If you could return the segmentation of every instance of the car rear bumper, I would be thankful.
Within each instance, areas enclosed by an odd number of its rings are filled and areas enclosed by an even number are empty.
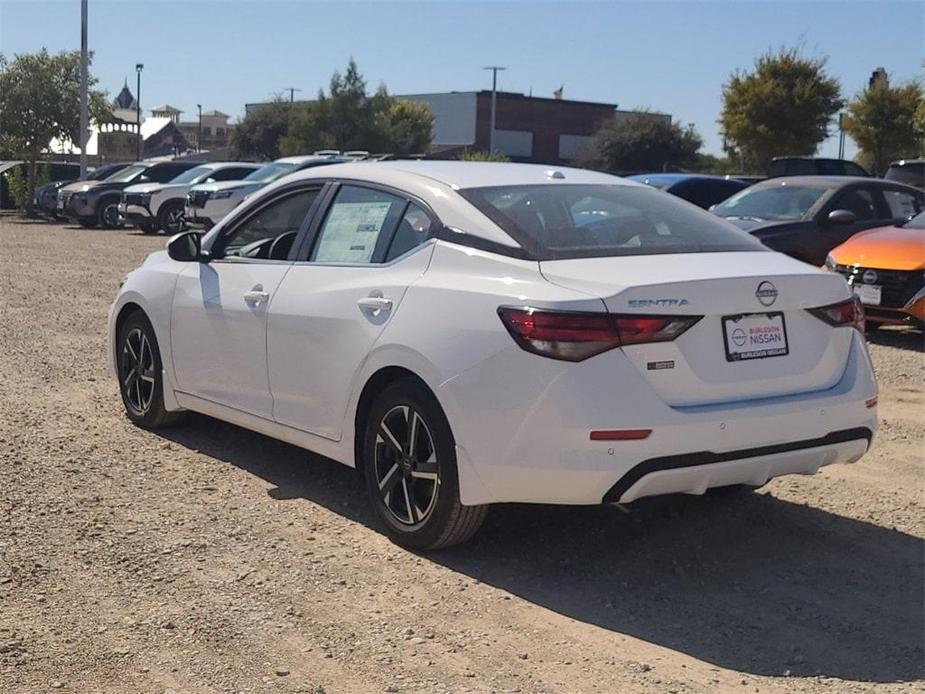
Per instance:
[[[703,493],[708,488],[733,484],[761,484],[780,474],[813,473],[826,464],[857,461],[866,451],[877,427],[876,400],[877,388],[863,336],[853,330],[852,344],[845,370],[836,385],[815,392],[708,405],[673,407],[666,404],[618,349],[575,365],[507,350],[445,383],[437,391],[457,439],[462,503],[525,502],[569,504],[594,504],[673,492]],[[646,438],[634,440],[591,440],[591,430],[652,430]]]

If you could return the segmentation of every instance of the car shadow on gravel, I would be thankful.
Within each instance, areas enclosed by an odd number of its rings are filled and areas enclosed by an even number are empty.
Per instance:
[[[427,559],[570,618],[648,641],[728,669],[760,675],[806,677],[821,676],[871,682],[913,681],[923,677],[923,542],[914,536],[757,492],[735,496],[667,497],[637,501],[626,512],[617,506],[565,507],[511,504],[494,507],[480,533],[466,545],[423,555]],[[163,432],[166,438],[242,469],[275,485],[269,496],[280,501],[304,499],[379,531],[356,472],[320,456],[206,417],[192,416],[188,424]]]
[[[902,328],[896,329],[886,328],[882,328],[877,330],[873,330],[866,333],[867,342],[878,345],[913,351],[925,352],[925,335],[922,330],[914,328]]]

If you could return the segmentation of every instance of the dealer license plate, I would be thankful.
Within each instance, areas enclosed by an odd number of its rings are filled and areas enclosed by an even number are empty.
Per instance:
[[[764,314],[749,314],[723,317],[722,321],[727,361],[740,361],[788,355],[788,347],[785,322],[783,313],[775,312]]]
[[[858,297],[862,304],[877,306],[881,305],[881,299],[882,287],[878,285],[871,285],[861,284],[859,285],[852,285],[854,293]]]

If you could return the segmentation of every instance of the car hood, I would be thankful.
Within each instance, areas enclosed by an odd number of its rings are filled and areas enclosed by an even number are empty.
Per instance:
[[[251,181],[239,181],[227,181],[199,184],[192,187],[190,191],[204,191],[213,192],[234,189],[239,189],[245,192],[252,192],[267,184],[263,182]]]
[[[925,268],[925,230],[893,226],[886,226],[859,232],[831,251],[831,255],[837,264],[898,270],[916,270]]]
[[[123,190],[127,193],[138,193],[153,194],[170,191],[177,191],[179,192],[187,190],[190,184],[151,183],[143,183],[129,186]]]
[[[59,189],[59,192],[73,193],[78,192],[84,192],[97,187],[103,182],[99,181],[76,181],[66,185]]]

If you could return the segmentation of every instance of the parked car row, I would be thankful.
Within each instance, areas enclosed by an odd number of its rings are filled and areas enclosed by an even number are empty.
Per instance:
[[[66,218],[85,227],[117,228],[129,224],[147,234],[162,232],[174,234],[190,226],[208,229],[222,218],[248,195],[263,186],[287,174],[314,166],[358,161],[371,158],[367,152],[326,150],[310,155],[283,158],[267,164],[248,162],[148,161],[107,165],[93,171],[83,179],[58,181],[37,187],[34,202],[38,213],[54,219]]]

